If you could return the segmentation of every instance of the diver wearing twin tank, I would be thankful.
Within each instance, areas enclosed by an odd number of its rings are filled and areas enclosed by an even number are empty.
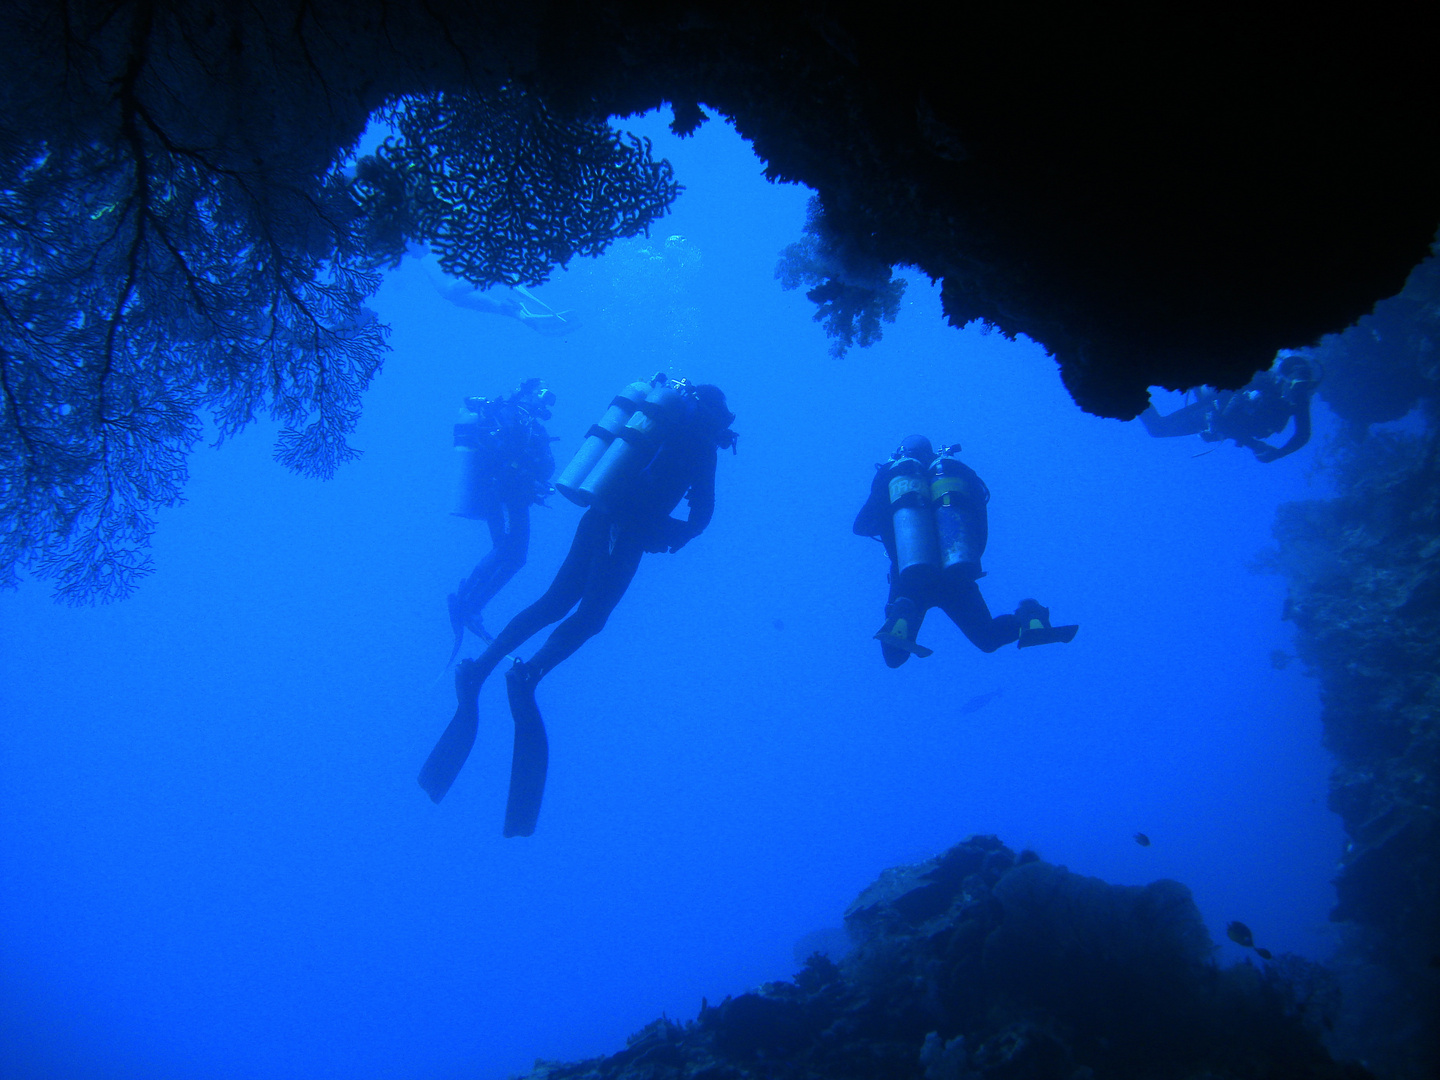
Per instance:
[[[482,623],[483,608],[525,564],[530,532],[529,507],[544,500],[552,490],[549,481],[555,466],[550,446],[552,439],[541,422],[549,419],[555,396],[538,377],[524,381],[508,398],[468,398],[455,429],[455,445],[461,459],[461,479],[455,515],[486,521],[493,547],[447,599],[454,641],[449,663],[458,655],[466,628],[488,642],[491,638]]]
[[[972,643],[987,653],[1013,642],[1022,647],[1072,640],[1079,626],[1051,627],[1048,610],[1032,599],[1023,600],[1013,614],[991,615],[976,582],[983,573],[979,564],[987,542],[989,491],[976,473],[957,459],[958,445],[935,451],[926,436],[907,436],[890,460],[877,466],[871,490],[854,523],[853,532],[882,541],[890,558],[890,586],[885,623],[877,634],[887,666],[897,668],[912,656],[929,657],[933,652],[915,640],[927,610],[939,606]]]
[[[1217,391],[1209,387],[1199,387],[1197,400],[1170,414],[1162,415],[1151,405],[1139,417],[1151,437],[1165,438],[1199,434],[1206,442],[1230,440],[1252,451],[1261,463],[1272,462],[1297,451],[1307,443],[1311,434],[1310,399],[1320,380],[1312,364],[1301,354],[1286,354],[1275,368],[1257,374],[1248,385],[1237,391]],[[1283,431],[1293,418],[1294,428],[1290,438],[1278,447],[1262,441]]]
[[[528,662],[516,660],[507,674],[507,689],[515,726],[515,745],[504,835],[531,835],[538,815],[549,748],[533,693],[539,680],[602,629],[635,575],[644,553],[677,552],[707,526],[713,514],[717,449],[734,447],[733,418],[718,387],[670,383],[657,376],[656,385],[632,384],[615,401],[557,482],[562,494],[588,507],[577,528],[570,550],[545,594],[513,618],[475,661],[462,661],[456,673],[457,713],[420,773],[420,784],[437,803],[448,790],[473,745],[479,689],[498,664],[546,625],[560,624]],[[669,516],[683,497],[689,504],[685,521]]]

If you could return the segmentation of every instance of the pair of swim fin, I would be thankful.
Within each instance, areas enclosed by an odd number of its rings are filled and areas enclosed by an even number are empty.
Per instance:
[[[506,674],[508,699],[515,727],[510,784],[503,831],[505,837],[533,835],[542,802],[548,769],[548,739],[535,698],[536,674],[519,660]],[[465,661],[456,671],[457,711],[420,770],[418,782],[436,804],[445,797],[472,750],[478,728],[478,695],[482,680],[476,678],[474,661]]]

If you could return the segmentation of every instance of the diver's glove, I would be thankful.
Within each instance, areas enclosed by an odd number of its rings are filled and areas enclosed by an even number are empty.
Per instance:
[[[665,545],[665,550],[672,554],[677,552],[699,533],[689,522],[681,521],[668,517],[664,525]]]

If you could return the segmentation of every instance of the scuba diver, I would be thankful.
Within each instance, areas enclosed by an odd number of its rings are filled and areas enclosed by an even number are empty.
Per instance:
[[[1274,368],[1259,373],[1239,391],[1220,391],[1204,386],[1197,389],[1197,400],[1170,414],[1162,415],[1151,406],[1139,416],[1150,436],[1164,438],[1199,434],[1207,442],[1230,440],[1251,450],[1261,463],[1272,462],[1297,451],[1307,443],[1311,434],[1310,399],[1321,379],[1309,360],[1297,353],[1287,353]],[[1277,447],[1262,441],[1283,431],[1293,418],[1294,429],[1288,441]]]
[[[456,671],[457,710],[418,775],[420,785],[437,804],[446,794],[470,752],[476,735],[479,691],[488,675],[507,657],[514,662],[507,672],[507,693],[515,726],[510,787],[503,832],[506,837],[532,835],[539,813],[548,762],[548,745],[534,690],[543,677],[599,631],[628,588],[644,553],[677,552],[706,528],[713,514],[717,450],[735,448],[734,418],[719,387],[668,380],[662,373],[649,382],[630,383],[612,402],[555,484],[568,499],[586,507],[569,551],[546,592],[507,624],[477,659],[462,661]],[[540,630],[558,621],[559,625],[527,662],[510,654]],[[685,521],[669,516],[683,497],[689,502]]]
[[[939,606],[974,645],[988,653],[1013,642],[1021,648],[1073,640],[1079,625],[1050,626],[1048,609],[1032,599],[1022,600],[1014,614],[992,616],[979,590],[980,560],[987,542],[989,490],[975,472],[958,459],[959,445],[943,447],[937,452],[924,435],[906,436],[889,461],[877,465],[869,496],[852,526],[855,534],[881,540],[890,558],[889,597],[885,610],[886,622],[874,636],[880,642],[886,666],[897,668],[912,656],[927,657],[934,652],[915,641],[926,611]]]
[[[481,619],[485,606],[525,564],[530,534],[529,509],[532,503],[541,503],[554,490],[548,482],[555,467],[548,434],[542,422],[550,418],[555,395],[538,377],[525,380],[508,398],[467,398],[454,431],[455,446],[461,462],[460,482],[454,515],[487,523],[493,547],[447,599],[454,643],[447,665],[458,655],[466,628],[486,641],[492,640]]]

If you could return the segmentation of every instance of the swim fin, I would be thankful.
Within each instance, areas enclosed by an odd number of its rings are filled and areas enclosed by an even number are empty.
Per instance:
[[[933,650],[920,644],[907,636],[902,619],[900,627],[892,629],[888,625],[874,635],[874,639],[879,641],[884,645],[899,650],[907,652],[920,658],[927,658],[933,655]]]
[[[533,670],[518,660],[506,674],[507,692],[515,727],[511,776],[503,830],[504,837],[533,835],[543,798],[548,766],[548,742],[542,718],[535,700],[535,687],[538,680]]]
[[[1079,628],[1077,624],[1054,627],[1049,623],[1049,609],[1042,606],[1032,599],[1026,599],[1018,605],[1015,614],[1020,621],[1020,626],[1017,647],[1024,648],[1051,643],[1069,643],[1075,636]]]
[[[886,611],[887,621],[873,637],[887,647],[909,653],[921,658],[933,656],[933,650],[918,644],[913,636],[918,632],[920,620],[914,603],[906,597],[900,597],[887,604]]]
[[[483,678],[477,678],[475,661],[461,661],[456,671],[457,708],[451,721],[438,740],[418,775],[418,782],[433,802],[438,803],[443,799],[466,762],[475,740],[478,727],[478,695]]]

